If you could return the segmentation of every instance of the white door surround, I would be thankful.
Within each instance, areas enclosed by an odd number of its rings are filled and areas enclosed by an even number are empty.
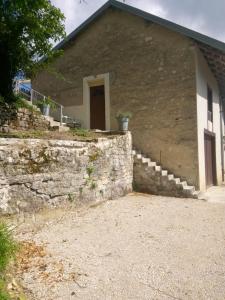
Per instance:
[[[90,87],[95,86],[104,85],[105,99],[105,110],[106,130],[110,130],[110,100],[109,79],[109,73],[104,73],[106,74],[102,74],[94,76],[90,76],[83,78],[83,102],[85,114],[86,124],[86,128],[90,130]]]

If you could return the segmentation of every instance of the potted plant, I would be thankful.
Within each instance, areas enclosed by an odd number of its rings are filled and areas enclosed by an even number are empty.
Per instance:
[[[43,99],[38,102],[38,106],[40,107],[41,111],[44,116],[49,116],[50,111],[50,107],[51,109],[55,109],[56,107],[55,103],[52,100],[49,96],[48,97],[44,97]]]
[[[133,115],[129,112],[118,112],[116,116],[117,122],[118,120],[119,130],[122,131],[128,131],[128,127],[129,121],[132,116]]]

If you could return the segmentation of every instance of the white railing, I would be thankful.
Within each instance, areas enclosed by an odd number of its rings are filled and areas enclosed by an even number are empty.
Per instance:
[[[45,100],[46,96],[42,94],[37,91],[26,85],[29,81],[21,80],[17,80],[15,83],[15,87],[14,89],[16,94],[19,94],[23,96],[28,102],[29,100],[31,104],[36,106],[39,107],[42,101]],[[56,121],[60,122],[60,125],[62,125],[63,121],[63,105],[60,104],[52,100],[51,101],[53,102],[53,106],[50,110],[49,116],[53,118]]]

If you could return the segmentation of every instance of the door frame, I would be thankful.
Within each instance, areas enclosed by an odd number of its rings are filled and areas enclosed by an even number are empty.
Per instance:
[[[105,123],[106,121],[105,127],[108,132],[110,129],[110,96],[109,77],[109,73],[104,73],[106,74],[102,74],[95,76],[90,76],[83,78],[83,101],[85,113],[86,124],[86,128],[90,130],[90,87],[104,85],[105,97]]]
[[[213,175],[213,185],[217,185],[217,177],[216,160],[216,136],[214,132],[209,131],[205,129],[204,132],[204,143],[205,161],[205,180],[206,188],[210,187],[211,186],[207,186],[206,173],[206,167],[207,169],[206,160],[205,143],[205,136],[211,137],[213,145],[212,165],[213,171],[212,177]]]

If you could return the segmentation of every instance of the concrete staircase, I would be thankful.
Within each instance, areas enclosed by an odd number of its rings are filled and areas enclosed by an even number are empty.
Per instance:
[[[186,181],[181,181],[181,178],[176,178],[173,174],[169,174],[168,170],[162,169],[162,167],[136,150],[132,151],[134,162],[134,190],[140,192],[148,193],[153,194],[165,196],[179,197],[186,198],[193,198],[198,199],[198,193],[193,186],[188,185]]]
[[[63,123],[61,126],[60,122],[54,120],[54,118],[50,116],[47,116],[43,115],[44,118],[48,121],[50,126],[50,130],[53,130],[61,132],[66,132],[70,130],[70,128]],[[40,112],[41,112],[40,108],[33,104],[31,104],[31,102],[25,99],[23,100],[29,105],[33,107],[35,111]]]
[[[50,128],[53,130],[61,132],[66,132],[70,130],[70,128],[63,123],[61,126],[60,122],[54,120],[53,117],[48,116],[44,116],[46,120],[48,120],[50,124]]]

